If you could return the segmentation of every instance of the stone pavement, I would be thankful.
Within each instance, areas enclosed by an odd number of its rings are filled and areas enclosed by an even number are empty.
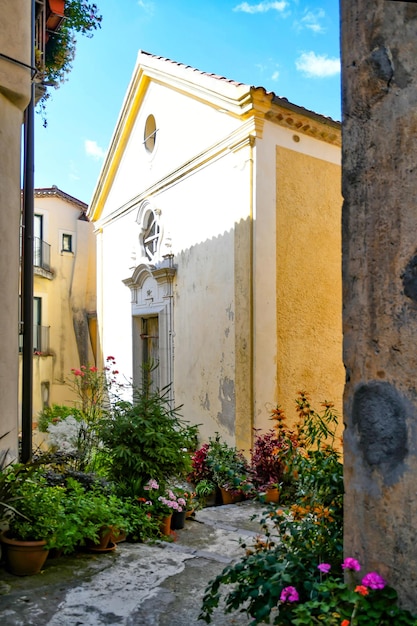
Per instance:
[[[48,560],[41,574],[28,577],[13,576],[0,567],[0,626],[180,626],[205,625],[198,617],[204,592],[208,582],[221,572],[227,564],[243,556],[244,552],[239,543],[239,539],[249,539],[260,534],[259,517],[263,507],[255,501],[246,501],[238,504],[207,508],[197,512],[195,518],[187,521],[184,529],[176,532],[176,542],[159,542],[155,544],[143,544],[119,543],[115,552],[100,555],[81,552],[71,556]],[[246,626],[251,622],[244,613],[225,614],[218,608],[212,622],[213,626]]]

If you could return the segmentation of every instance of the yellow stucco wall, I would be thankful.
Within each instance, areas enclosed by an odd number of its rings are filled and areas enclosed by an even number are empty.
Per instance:
[[[296,419],[295,398],[299,390],[305,390],[310,394],[314,408],[321,409],[320,403],[325,399],[334,402],[341,417],[344,380],[344,370],[342,360],[342,334],[341,311],[342,295],[341,272],[341,209],[342,203],[340,185],[341,167],[332,163],[281,147],[276,148],[277,222],[277,239],[276,254],[277,270],[276,293],[277,319],[277,395],[279,404],[286,412],[289,419]]]
[[[21,174],[21,134],[24,111],[30,99],[31,81],[31,73],[29,68],[15,63],[3,56],[0,60],[0,244],[0,290],[2,299],[0,333],[0,340],[2,352],[0,363],[0,432],[1,440],[0,449],[9,451],[10,457],[16,457],[18,444],[18,298],[19,272],[19,235],[21,200],[20,196]],[[1,0],[0,52],[4,55],[30,65],[30,19],[31,3],[12,0]]]
[[[72,406],[80,400],[68,383],[71,378],[71,368],[77,368],[84,364],[95,364],[96,337],[91,337],[90,332],[95,333],[96,299],[96,240],[91,222],[79,219],[81,208],[78,204],[68,200],[57,190],[46,194],[36,192],[34,213],[43,216],[43,239],[51,246],[50,253],[51,273],[45,276],[35,270],[34,283],[34,296],[41,298],[42,326],[49,327],[49,353],[33,356],[33,419],[35,424],[39,411],[43,408],[42,383],[49,383],[49,405],[58,404]],[[62,252],[62,233],[72,234],[73,252]]]

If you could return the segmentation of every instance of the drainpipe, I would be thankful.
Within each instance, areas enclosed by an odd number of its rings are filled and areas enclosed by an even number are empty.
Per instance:
[[[31,100],[25,112],[24,129],[24,160],[23,183],[23,225],[22,248],[22,309],[23,331],[22,364],[22,434],[21,461],[26,464],[32,457],[32,424],[33,402],[33,256],[34,208],[34,84],[32,80],[31,89]],[[31,66],[35,65],[34,51],[35,33],[35,0],[32,0],[31,29]]]

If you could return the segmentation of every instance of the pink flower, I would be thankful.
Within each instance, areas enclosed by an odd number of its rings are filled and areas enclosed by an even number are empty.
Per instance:
[[[91,367],[90,368],[90,372],[97,372],[98,370],[98,368],[94,366],[93,366]]]
[[[119,371],[117,370],[115,370],[111,372],[113,373],[111,374],[115,375],[119,374]]]
[[[363,577],[362,582],[363,585],[372,589],[383,589],[386,584],[385,580],[376,572],[370,572]]]
[[[114,363],[115,359],[113,356],[108,356],[106,359],[106,361],[113,361]]]
[[[326,563],[322,563],[317,566],[320,572],[328,574],[331,568],[331,565]]]
[[[355,571],[360,571],[361,567],[359,562],[355,559],[350,557],[347,557],[342,564],[342,569],[347,569]]]
[[[283,588],[280,595],[280,601],[283,602],[297,602],[299,599],[299,595],[295,587],[291,586],[286,586],[288,587]]]
[[[144,486],[144,489],[147,490],[155,489],[155,490],[159,489],[159,485],[156,480],[152,479],[150,479],[147,484],[147,485]]]

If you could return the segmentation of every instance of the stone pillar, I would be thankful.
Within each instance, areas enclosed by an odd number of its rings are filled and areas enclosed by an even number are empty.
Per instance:
[[[21,183],[21,134],[24,111],[30,99],[31,70],[18,62],[30,65],[31,49],[31,1],[19,2],[12,0],[2,0],[1,9],[0,51],[4,56],[0,57],[0,292],[1,296],[0,333],[0,437],[0,450],[9,451],[11,457],[17,454],[18,417],[18,300],[19,278],[19,230],[21,201],[20,197]]]
[[[366,571],[376,570],[398,589],[402,606],[417,611],[417,415],[417,3],[386,0],[341,0],[343,128],[343,315],[346,380],[344,404],[345,424],[345,555],[358,558]]]

